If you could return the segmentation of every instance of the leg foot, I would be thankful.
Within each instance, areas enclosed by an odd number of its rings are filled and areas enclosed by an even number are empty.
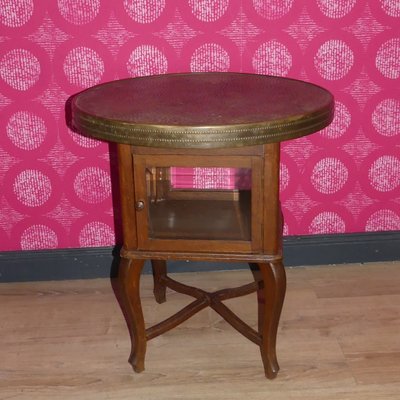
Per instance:
[[[144,369],[144,362],[146,350],[146,338],[145,327],[140,297],[140,275],[144,264],[144,260],[134,260],[122,258],[120,263],[118,277],[121,294],[123,312],[126,319],[131,339],[131,353],[128,361],[136,372],[142,372]]]
[[[275,378],[279,370],[279,365],[277,361],[276,350],[276,341],[278,326],[286,290],[286,277],[284,267],[282,261],[267,263],[258,263],[259,273],[261,275],[263,284],[261,284],[257,292],[259,312],[259,332],[262,338],[260,349],[266,377],[270,379]]]
[[[151,260],[152,266],[154,284],[154,288],[153,292],[156,300],[159,304],[166,302],[166,287],[165,282],[161,279],[166,277],[167,272],[167,268],[166,261],[162,260]]]

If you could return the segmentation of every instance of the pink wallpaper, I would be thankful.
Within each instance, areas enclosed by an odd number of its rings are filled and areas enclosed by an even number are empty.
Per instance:
[[[240,71],[294,77],[314,82],[331,90],[336,98],[336,116],[332,125],[320,133],[284,144],[282,151],[282,201],[286,222],[284,231],[287,235],[400,230],[400,158],[399,143],[400,119],[400,1],[395,0],[39,0],[0,0],[0,250],[23,250],[114,245],[115,241],[108,150],[107,145],[76,135],[65,126],[64,103],[70,95],[92,85],[117,78],[182,71]]]

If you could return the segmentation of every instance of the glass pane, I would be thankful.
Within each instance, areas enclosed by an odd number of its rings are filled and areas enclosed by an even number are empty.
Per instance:
[[[149,238],[163,239],[236,240],[251,241],[251,170],[247,168],[236,168],[172,167],[166,168],[152,167],[146,169],[146,176],[148,199]]]

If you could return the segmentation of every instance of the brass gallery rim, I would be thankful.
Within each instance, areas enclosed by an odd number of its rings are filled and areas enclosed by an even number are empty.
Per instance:
[[[297,138],[321,130],[330,124],[333,118],[333,110],[329,110],[311,117],[289,121],[278,121],[241,125],[188,127],[151,125],[138,125],[120,121],[108,120],[79,113],[75,115],[73,122],[73,128],[83,135],[102,140],[139,146],[174,148],[215,148],[248,146],[282,141]]]

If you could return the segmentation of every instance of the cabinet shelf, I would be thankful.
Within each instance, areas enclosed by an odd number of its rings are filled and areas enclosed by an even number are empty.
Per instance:
[[[149,203],[149,237],[160,239],[183,239],[218,240],[238,240],[251,241],[251,196],[250,191],[239,191],[236,200],[219,200],[219,201],[203,199],[196,200],[174,199],[167,199],[162,201]]]

